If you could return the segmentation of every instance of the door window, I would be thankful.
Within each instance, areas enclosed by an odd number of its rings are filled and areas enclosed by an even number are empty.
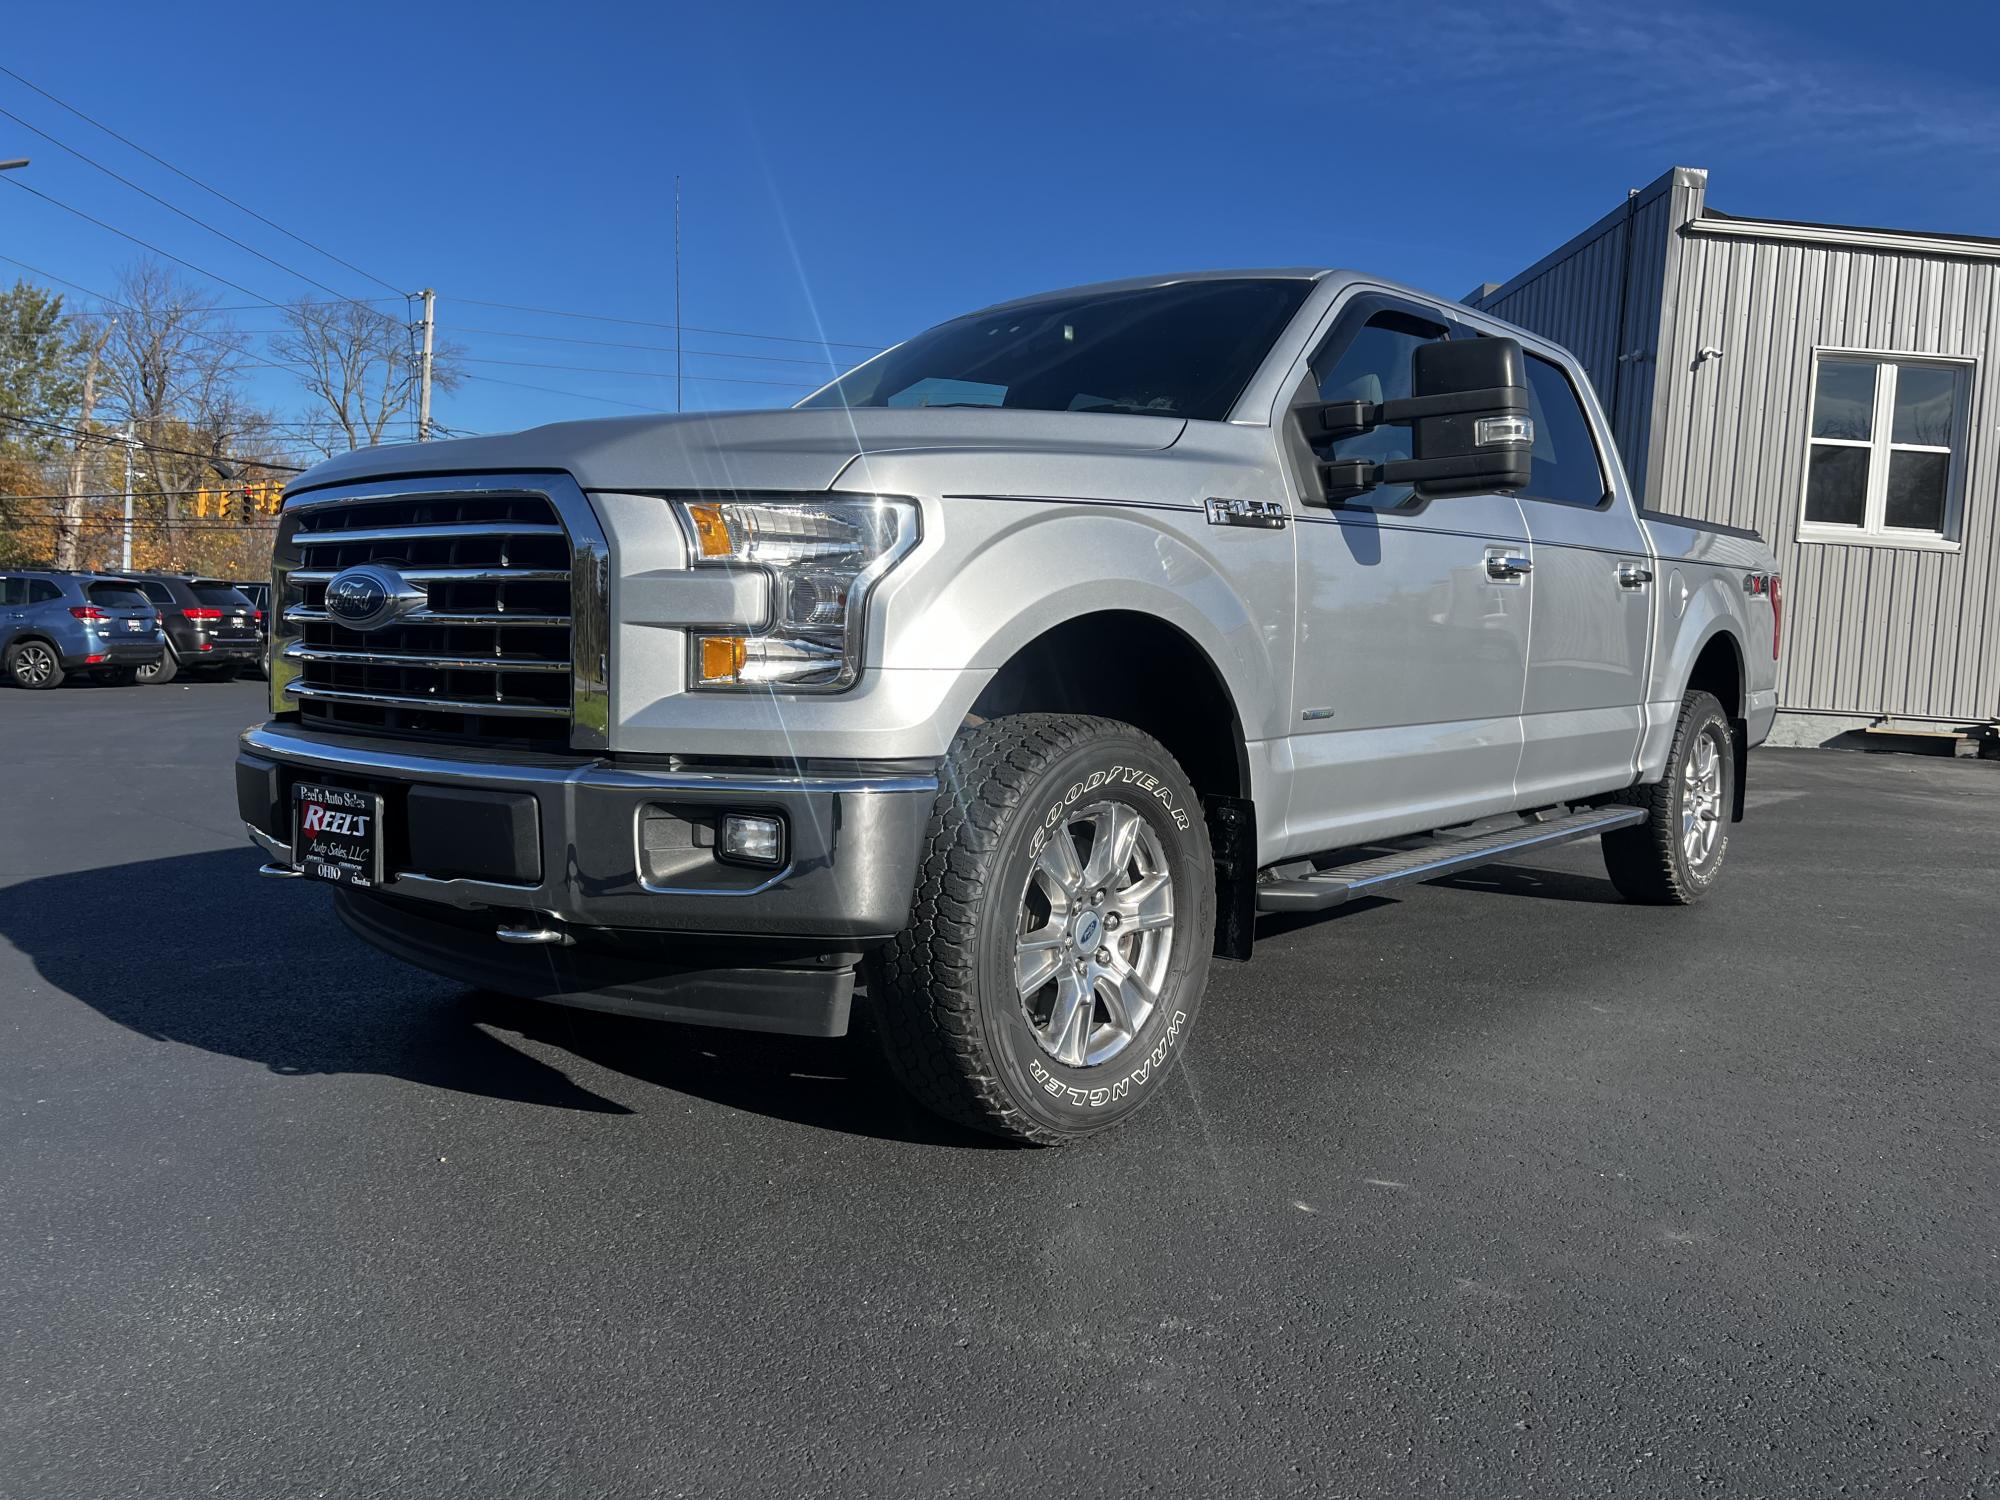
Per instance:
[[[52,582],[42,579],[28,580],[27,603],[36,604],[58,601],[63,597],[61,590]]]
[[[1320,401],[1357,400],[1378,403],[1410,396],[1413,354],[1417,347],[1449,336],[1444,326],[1393,308],[1375,312],[1346,338],[1338,325],[1311,363]],[[1382,463],[1412,457],[1412,431],[1407,425],[1386,424],[1371,431],[1336,440],[1326,449],[1326,457]],[[1359,499],[1360,505],[1380,509],[1393,509],[1410,499],[1414,487],[1405,483],[1380,485]]]
[[[11,578],[0,578],[0,606],[16,606],[26,604],[26,580]]]
[[[1534,433],[1530,483],[1522,498],[1596,509],[1605,499],[1607,488],[1590,422],[1566,373],[1556,363],[1530,353],[1525,360]]]

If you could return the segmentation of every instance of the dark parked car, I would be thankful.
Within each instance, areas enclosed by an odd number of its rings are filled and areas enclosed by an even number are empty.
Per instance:
[[[9,683],[22,688],[53,688],[74,674],[113,684],[131,685],[143,669],[157,669],[166,652],[157,612],[132,580],[88,573],[26,570],[0,573],[0,668]]]
[[[266,660],[269,635],[269,622],[267,616],[271,586],[269,580],[255,581],[237,581],[234,585],[253,605],[259,634],[260,650],[260,664]]]
[[[252,603],[235,586],[224,580],[184,574],[138,573],[129,576],[159,608],[167,639],[167,653],[157,667],[139,670],[140,682],[165,683],[181,673],[216,680],[227,680],[262,661],[261,637]]]

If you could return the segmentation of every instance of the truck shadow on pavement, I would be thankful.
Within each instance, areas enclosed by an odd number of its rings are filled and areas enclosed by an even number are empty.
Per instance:
[[[138,1034],[260,1064],[279,1075],[374,1074],[498,1100],[600,1114],[643,1113],[580,1084],[559,1067],[493,1033],[496,1028],[641,1083],[819,1127],[899,1140],[962,1145],[990,1144],[917,1112],[879,1069],[865,1034],[834,1041],[757,1036],[576,1011],[461,988],[376,953],[342,928],[322,893],[256,878],[254,851],[221,850],[36,878],[0,889],[0,935],[29,960],[44,982]]]

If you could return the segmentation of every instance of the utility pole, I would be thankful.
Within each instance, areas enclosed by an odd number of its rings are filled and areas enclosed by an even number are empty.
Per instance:
[[[684,411],[683,388],[681,273],[681,177],[676,173],[675,186],[675,298],[676,412]]]
[[[430,441],[435,307],[435,291],[426,287],[421,294],[423,301],[422,326],[422,344],[420,360],[419,388],[418,441]]]
[[[123,526],[121,556],[121,571],[129,572],[132,566],[132,542],[134,511],[132,468],[132,453],[136,445],[133,425],[129,418],[124,429],[123,448]]]

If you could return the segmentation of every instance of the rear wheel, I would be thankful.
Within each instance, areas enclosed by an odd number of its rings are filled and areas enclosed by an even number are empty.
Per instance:
[[[1607,873],[1627,900],[1648,904],[1690,904],[1706,895],[1720,873],[1729,841],[1727,829],[1735,801],[1735,732],[1720,703],[1709,693],[1691,690],[1684,699],[1663,779],[1651,785],[1635,788],[1629,797],[1652,813],[1646,824],[1605,834],[1601,840]]]
[[[26,689],[49,689],[60,685],[66,676],[55,649],[46,642],[36,639],[15,641],[5,651],[4,666],[8,679],[15,686]]]
[[[164,651],[159,663],[138,667],[136,671],[136,680],[141,684],[153,685],[171,682],[178,674],[179,666],[172,649]]]
[[[946,763],[909,925],[877,957],[870,981],[890,1067],[919,1101],[953,1120],[1016,1140],[1052,1145],[1104,1130],[1128,1117],[1156,1094],[1184,1047],[1205,985],[1216,917],[1209,837],[1195,792],[1171,754],[1139,730],[1106,718],[1037,714],[1000,718],[962,731]]]

